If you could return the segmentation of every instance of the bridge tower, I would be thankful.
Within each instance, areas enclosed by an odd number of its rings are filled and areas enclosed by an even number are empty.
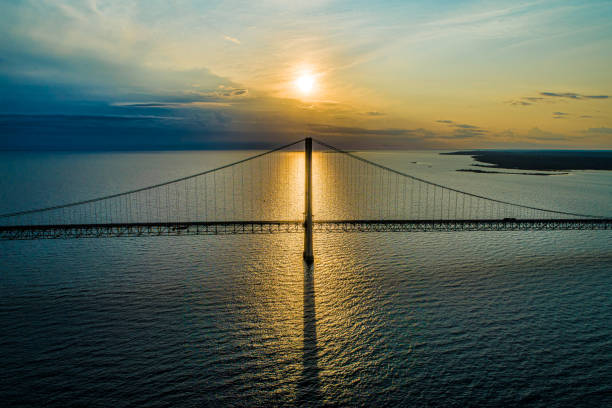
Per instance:
[[[312,138],[305,138],[305,218],[304,225],[305,233],[303,258],[307,264],[312,264],[314,261],[313,248],[313,232],[312,209]]]

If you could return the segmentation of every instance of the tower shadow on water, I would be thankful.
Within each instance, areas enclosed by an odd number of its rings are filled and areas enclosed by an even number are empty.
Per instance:
[[[299,400],[306,405],[311,406],[321,405],[320,385],[318,361],[318,352],[316,324],[315,290],[314,279],[314,266],[312,263],[304,262],[303,321],[303,366],[302,375],[299,384]]]

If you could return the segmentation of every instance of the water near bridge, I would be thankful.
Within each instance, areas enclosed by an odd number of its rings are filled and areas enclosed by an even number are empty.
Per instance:
[[[158,406],[257,405],[488,406],[528,404],[534,406],[606,406],[612,403],[612,238],[609,231],[497,232],[315,234],[315,264],[308,269],[301,260],[302,234],[200,236],[28,241],[0,241],[0,399],[8,406]],[[254,152],[162,152],[154,153],[0,153],[0,213],[23,209],[23,203],[45,206],[124,191],[191,174],[250,156]],[[525,205],[590,214],[612,215],[612,172],[585,171],[555,176],[540,176],[462,173],[454,171],[470,165],[469,156],[440,156],[435,152],[368,152],[360,155],[404,172],[465,191]],[[324,207],[330,200],[315,202],[315,216],[337,209]],[[304,192],[284,178],[287,188],[293,188],[299,204]],[[320,197],[331,191],[315,178]],[[272,209],[278,197],[267,194]]]

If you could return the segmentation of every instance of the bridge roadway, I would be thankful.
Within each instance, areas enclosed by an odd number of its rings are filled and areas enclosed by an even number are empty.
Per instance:
[[[256,234],[291,233],[304,233],[304,221],[217,221],[215,222],[163,222],[141,223],[93,224],[0,226],[0,240],[64,239],[78,238],[130,237],[149,236],[211,235]],[[332,233],[361,232],[423,232],[496,231],[543,231],[574,230],[612,230],[612,218],[597,218],[593,219],[508,219],[460,220],[313,220],[313,231]]]

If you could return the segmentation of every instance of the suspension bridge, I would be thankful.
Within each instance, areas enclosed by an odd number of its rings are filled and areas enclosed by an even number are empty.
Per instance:
[[[75,202],[0,215],[0,240],[178,235],[301,233],[305,236],[304,257],[308,262],[313,260],[312,234],[320,232],[452,231],[575,230],[612,230],[612,218],[527,206],[474,194],[438,184],[384,166],[311,138],[305,139],[220,167],[185,177],[121,193]]]

